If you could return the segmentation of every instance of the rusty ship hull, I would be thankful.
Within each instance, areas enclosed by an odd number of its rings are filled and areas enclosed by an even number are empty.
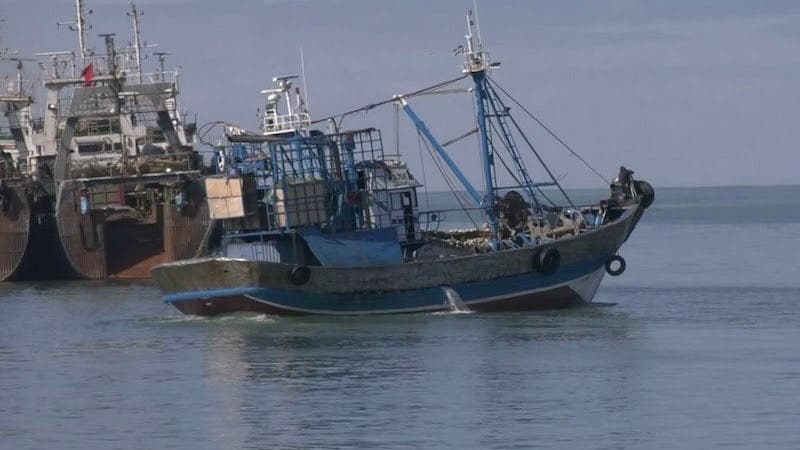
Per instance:
[[[136,185],[148,184],[152,187],[144,195],[156,194],[168,199],[174,197],[175,191],[173,183],[179,175],[155,174],[150,176],[107,179],[70,180],[60,183],[56,213],[57,233],[70,267],[78,278],[91,279],[122,278],[150,278],[150,268],[158,264],[193,257],[198,248],[209,226],[208,211],[202,189],[196,180],[189,183],[192,199],[185,207],[178,207],[169,201],[152,205],[144,215],[125,208],[112,207],[111,203],[119,205]],[[98,204],[89,209],[82,209],[81,204],[82,195],[94,200],[101,196],[107,201],[108,207]]]
[[[58,239],[50,198],[35,198],[29,194],[23,185],[4,180],[4,185],[0,194],[0,267],[0,281],[17,281],[43,279],[60,279],[72,277],[72,272],[67,265],[65,255]]]

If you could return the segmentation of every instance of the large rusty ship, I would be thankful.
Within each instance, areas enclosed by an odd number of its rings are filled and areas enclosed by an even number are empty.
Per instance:
[[[144,46],[139,35],[140,11],[132,4],[130,14],[133,25],[133,45],[118,49],[113,33],[102,35],[105,52],[95,52],[87,46],[85,14],[83,0],[76,0],[76,19],[72,26],[78,36],[78,51],[40,53],[46,105],[41,136],[42,152],[56,155],[53,172],[56,183],[54,213],[58,238],[70,269],[76,277],[89,279],[149,277],[149,268],[156,264],[192,256],[206,231],[209,222],[202,180],[202,157],[193,148],[194,126],[179,109],[179,71],[165,69],[165,52],[155,52],[156,67],[148,72],[142,67]]]
[[[34,102],[33,83],[24,76],[23,63],[26,59],[19,56],[16,51],[5,50],[0,56],[0,62],[16,63],[16,75],[5,76],[0,87],[0,110],[3,114],[7,128],[0,129],[0,281],[10,280],[60,278],[67,274],[63,252],[58,241],[53,214],[54,194],[54,182],[52,168],[55,161],[55,153],[44,153],[40,144],[42,122],[33,118],[32,109]]]

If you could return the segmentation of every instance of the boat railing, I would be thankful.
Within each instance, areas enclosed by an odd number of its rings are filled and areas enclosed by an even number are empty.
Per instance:
[[[107,56],[101,55],[93,55],[82,58],[78,57],[72,52],[68,51],[56,52],[39,53],[35,55],[41,59],[40,65],[43,67],[42,75],[45,83],[67,80],[79,79],[83,70],[91,65],[95,77],[109,73]]]
[[[262,142],[234,143],[217,154],[212,164],[222,175],[239,177],[252,176],[257,190],[261,191],[257,196],[266,212],[266,228],[271,229],[286,229],[310,226],[329,227],[333,229],[353,231],[388,227],[392,225],[387,166],[383,153],[381,134],[379,130],[373,128],[332,134],[293,135],[282,139],[272,139]]]
[[[480,217],[484,210],[478,207],[470,208],[457,208],[430,210],[423,211],[419,213],[419,219],[420,229],[424,232],[440,231],[443,226],[460,227],[464,227],[470,225],[475,228],[481,225],[472,221],[473,212],[475,217]]]
[[[93,79],[109,79],[111,74],[108,56],[100,54],[83,57],[78,57],[72,52],[50,52],[37,54],[43,68],[42,74],[45,84],[52,83],[79,83],[82,79],[82,72],[92,65]],[[118,77],[124,80],[127,85],[153,84],[162,82],[171,83],[177,83],[181,73],[179,69],[161,70],[140,73],[140,68],[130,62],[130,56],[125,53],[121,53],[116,55],[115,62]]]
[[[0,84],[0,97],[19,98],[27,98],[33,95],[34,89],[33,90],[34,84],[31,80],[21,80],[16,78],[6,77]]]
[[[290,132],[307,129],[311,123],[310,115],[307,113],[277,114],[275,110],[266,111],[262,116],[262,129],[265,135],[269,135]]]
[[[173,83],[177,84],[181,74],[180,70],[176,68],[171,70],[162,72],[158,71],[156,72],[142,73],[140,80],[138,72],[134,69],[129,69],[124,71],[126,85],[134,86],[137,85],[143,85],[161,83]]]

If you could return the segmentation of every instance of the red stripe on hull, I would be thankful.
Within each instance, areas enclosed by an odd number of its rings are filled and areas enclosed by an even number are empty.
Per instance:
[[[482,312],[505,312],[562,309],[572,307],[584,302],[575,291],[566,286],[562,286],[551,290],[484,302],[468,303],[467,305],[470,310]],[[182,313],[203,316],[212,316],[236,312],[250,312],[274,315],[295,315],[314,314],[310,311],[306,313],[280,307],[276,305],[265,303],[243,295],[234,295],[205,299],[185,300],[173,303]],[[442,304],[440,311],[445,311],[450,309],[449,305]],[[397,311],[394,313],[403,313],[403,311]],[[375,310],[376,314],[381,312]]]
[[[467,306],[470,310],[482,312],[500,312],[563,309],[576,306],[580,304],[584,303],[580,296],[570,288],[566,286],[562,286],[548,291],[538,292],[496,300],[478,303],[468,303]]]
[[[273,306],[242,295],[237,295],[233,296],[217,297],[211,299],[207,299],[187,300],[173,303],[182,313],[203,316],[212,316],[236,312],[248,312],[261,313],[273,315],[302,315],[298,312]]]

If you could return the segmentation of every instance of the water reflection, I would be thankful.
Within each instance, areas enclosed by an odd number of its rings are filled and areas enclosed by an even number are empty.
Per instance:
[[[609,413],[620,407],[620,394],[627,391],[636,370],[636,344],[630,337],[636,322],[614,308],[590,307],[573,310],[528,314],[440,314],[353,318],[272,318],[268,323],[244,316],[225,322],[209,321],[208,373],[210,381],[226,393],[219,429],[239,428],[246,447],[279,446],[317,447],[323,444],[374,447],[378,439],[408,446],[436,446],[437,437],[415,431],[422,426],[460,429],[465,435],[465,443],[487,440],[502,429],[502,423],[546,423],[547,409],[558,405],[564,382],[596,391],[594,407]],[[610,352],[630,355],[623,358],[601,358],[597,355]],[[477,420],[493,425],[486,427],[468,427]]]

